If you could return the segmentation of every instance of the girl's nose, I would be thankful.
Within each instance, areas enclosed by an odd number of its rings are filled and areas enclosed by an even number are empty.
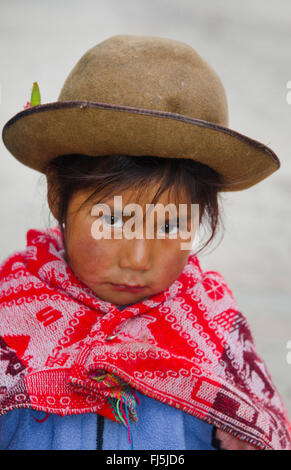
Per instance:
[[[147,239],[143,238],[139,239],[135,238],[134,239],[128,240],[123,244],[122,248],[122,252],[120,260],[120,268],[128,268],[138,270],[149,270],[151,261],[152,253],[152,239]]]

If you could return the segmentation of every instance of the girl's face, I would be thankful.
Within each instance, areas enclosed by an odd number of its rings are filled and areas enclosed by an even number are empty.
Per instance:
[[[108,217],[103,218],[104,229],[112,234],[110,239],[97,239],[92,236],[91,230],[93,222],[102,216],[102,212],[99,217],[91,214],[92,209],[97,203],[98,199],[88,202],[78,211],[79,207],[86,199],[90,193],[83,190],[74,194],[68,209],[65,231],[65,240],[67,256],[67,260],[73,271],[99,298],[117,305],[132,304],[162,291],[169,287],[179,276],[187,262],[191,249],[181,250],[181,243],[194,240],[195,230],[192,226],[192,235],[186,239],[182,239],[177,232],[176,238],[169,238],[168,233],[173,233],[177,231],[177,220],[165,214],[165,222],[160,224],[157,217],[154,224],[153,238],[146,238],[146,216],[138,226],[143,228],[143,237],[130,239],[124,237],[114,238],[114,231],[112,227],[117,227],[117,232],[122,233],[123,224],[134,216],[112,218]],[[146,188],[145,197],[137,202],[142,208],[142,214],[145,215],[147,209],[145,205],[151,203],[151,192],[155,190],[155,186]],[[121,211],[127,204],[135,202],[135,190],[129,189],[118,194],[123,197]],[[144,286],[140,292],[131,292],[117,289],[113,284],[131,284]],[[165,191],[157,203],[166,205],[174,201],[168,200],[169,192]],[[114,197],[100,201],[112,207],[112,215],[114,214],[113,209]],[[191,219],[184,227],[191,231]],[[165,234],[165,238],[157,238],[158,231]],[[187,216],[191,215],[190,204],[188,204]],[[187,201],[181,200],[180,204]],[[174,220],[173,226],[170,221]],[[168,221],[170,228],[166,225]]]

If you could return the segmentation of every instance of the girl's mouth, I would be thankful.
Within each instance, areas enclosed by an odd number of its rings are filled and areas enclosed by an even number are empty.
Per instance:
[[[135,293],[140,292],[144,289],[145,289],[146,286],[135,286],[123,285],[110,283],[114,289],[121,291],[126,291]]]

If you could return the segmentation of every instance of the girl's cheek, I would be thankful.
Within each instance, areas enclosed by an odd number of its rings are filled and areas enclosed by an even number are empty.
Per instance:
[[[101,263],[101,264],[112,255],[112,249],[110,252],[108,245],[101,240],[95,240],[91,238],[83,240],[82,244],[78,243],[78,248],[79,253],[82,253],[82,260],[90,265],[95,264],[96,266],[96,262]]]
[[[181,250],[178,244],[174,246],[169,244],[159,255],[160,260],[157,264],[159,267],[159,271],[160,273],[158,277],[162,280],[163,279],[165,283],[170,282],[174,282],[183,270],[186,263],[187,263],[189,252]]]

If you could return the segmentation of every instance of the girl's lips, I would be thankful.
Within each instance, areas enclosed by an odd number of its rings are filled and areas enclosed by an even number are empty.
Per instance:
[[[110,283],[114,289],[121,291],[135,292],[139,292],[143,290],[146,286],[131,287],[126,285],[121,285]]]

